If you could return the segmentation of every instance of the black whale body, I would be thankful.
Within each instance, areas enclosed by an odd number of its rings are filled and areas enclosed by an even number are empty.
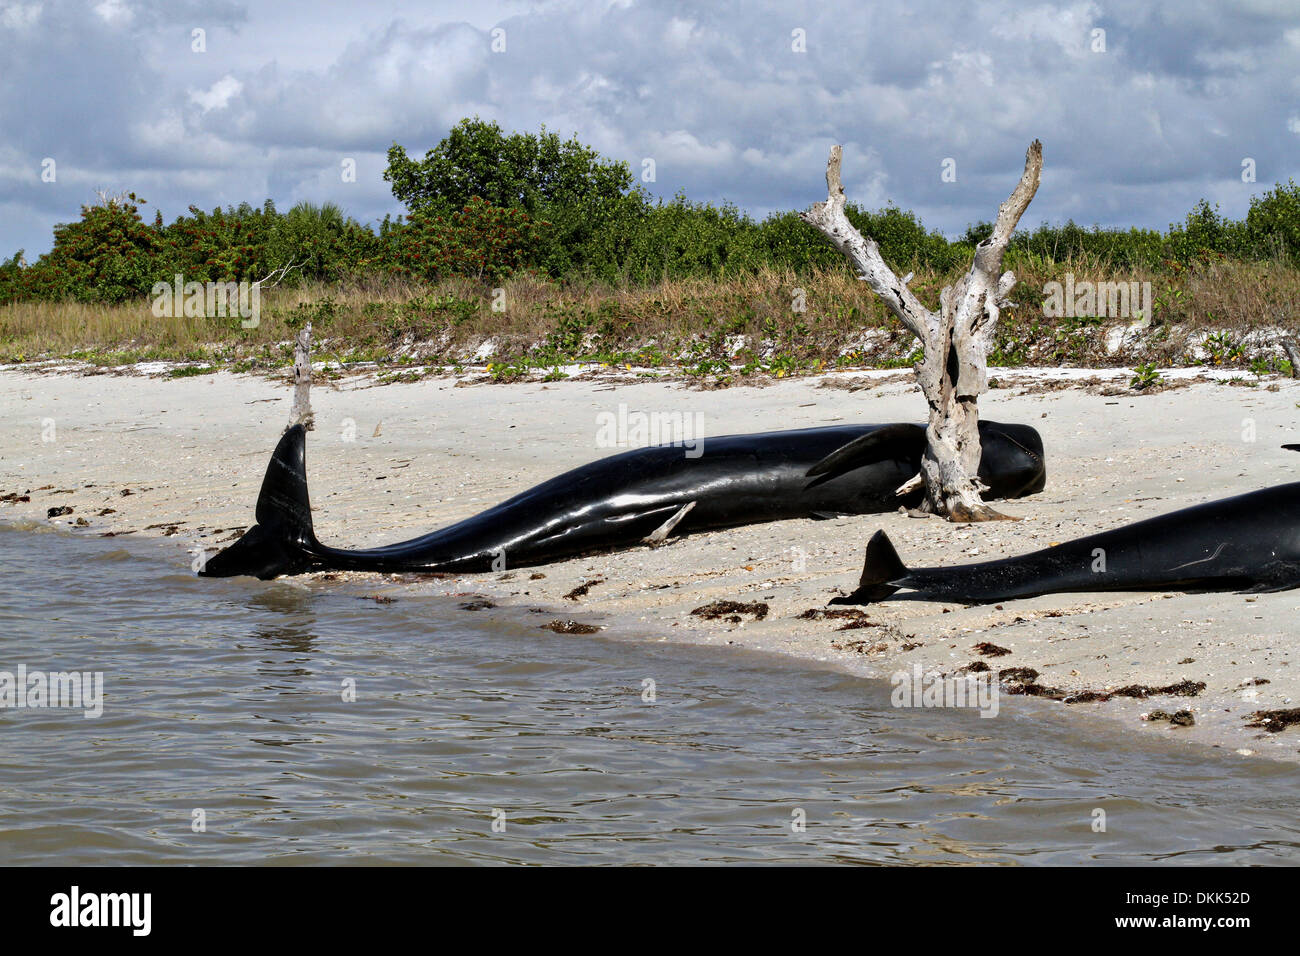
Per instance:
[[[901,588],[914,593],[898,594],[898,598],[956,601],[977,604],[1062,592],[1176,590],[1191,591],[1279,591],[1300,587],[1300,483],[1291,483],[1190,507],[1016,557],[940,568],[906,568],[882,530],[869,541],[860,584],[854,592],[831,603],[866,604],[890,598]]]
[[[926,431],[920,424],[844,425],[702,439],[693,458],[683,446],[665,445],[634,449],[581,466],[535,486],[475,516],[417,538],[373,549],[345,550],[320,545],[313,534],[305,466],[305,430],[296,425],[283,435],[269,464],[256,507],[257,524],[235,543],[207,561],[200,573],[206,576],[254,575],[263,579],[315,570],[420,571],[483,571],[536,565],[593,552],[635,546],[676,516],[674,535],[784,519],[876,513],[919,502],[919,492],[900,499],[894,491],[918,472]],[[991,498],[1017,497],[1041,491],[1046,479],[1041,438],[1030,426],[981,421],[982,456],[979,472]]]

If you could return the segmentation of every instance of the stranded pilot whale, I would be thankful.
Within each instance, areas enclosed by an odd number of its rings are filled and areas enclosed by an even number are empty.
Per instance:
[[[887,599],[902,588],[912,592],[898,597],[979,604],[1059,592],[1175,590],[1271,592],[1300,588],[1300,483],[1291,483],[1190,507],[1016,557],[941,568],[906,568],[884,531],[877,531],[868,543],[862,576],[854,593],[831,601],[838,604],[867,604]]]
[[[305,429],[295,425],[282,436],[268,466],[256,506],[256,523],[240,539],[204,563],[201,576],[251,575],[264,579],[316,570],[476,572],[542,564],[584,554],[662,541],[668,536],[784,519],[876,513],[919,502],[920,490],[900,497],[896,491],[919,471],[926,428],[912,424],[868,425],[858,424],[707,438],[689,454],[682,445],[656,445],[616,454],[561,474],[474,516],[421,537],[377,548],[350,551],[322,545],[314,536],[305,465]],[[993,498],[1017,497],[1042,491],[1046,478],[1041,437],[1031,426],[982,421],[980,476]]]

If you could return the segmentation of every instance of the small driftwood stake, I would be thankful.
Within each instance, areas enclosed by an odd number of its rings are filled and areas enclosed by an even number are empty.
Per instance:
[[[1300,346],[1297,346],[1296,340],[1289,335],[1284,335],[1281,340],[1281,345],[1287,356],[1291,364],[1291,378],[1300,379]]]
[[[1041,142],[1035,140],[1027,150],[1023,175],[1008,199],[1000,205],[992,234],[977,245],[970,271],[957,283],[940,291],[940,312],[927,309],[885,263],[874,240],[862,236],[845,215],[846,200],[841,181],[841,146],[831,148],[826,174],[828,198],[800,215],[838,249],[902,324],[922,342],[924,358],[917,368],[918,381],[931,409],[920,474],[903,486],[899,492],[924,484],[926,494],[925,509],[955,521],[975,521],[1007,518],[984,503],[978,473],[981,450],[979,441],[977,399],[987,386],[987,354],[992,345],[999,313],[1016,279],[1011,271],[998,275],[1011,235],[1038,188],[1042,166]]]
[[[295,387],[294,400],[290,416],[289,427],[300,423],[308,430],[314,429],[314,415],[310,403],[311,371],[311,322],[305,322],[297,337],[295,347],[295,358],[293,367]]]

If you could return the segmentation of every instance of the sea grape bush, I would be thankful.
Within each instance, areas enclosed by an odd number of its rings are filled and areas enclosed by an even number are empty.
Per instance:
[[[162,245],[159,233],[142,222],[139,213],[140,199],[132,193],[125,197],[106,200],[103,204],[83,207],[81,220],[54,227],[54,247],[33,266],[17,267],[16,260],[21,260],[21,252],[0,271],[0,302],[23,298],[117,302],[147,293]]]
[[[116,302],[147,295],[156,281],[171,282],[178,272],[188,281],[259,281],[276,269],[292,265],[296,273],[329,280],[341,278],[375,252],[379,243],[373,232],[344,217],[337,207],[300,204],[285,214],[278,213],[270,200],[258,209],[246,204],[206,213],[196,207],[166,226],[158,213],[151,226],[143,221],[139,208],[146,201],[132,194],[83,207],[80,220],[55,227],[54,248],[31,265],[22,268],[11,258],[0,271],[0,302],[34,299]]]
[[[529,265],[536,251],[539,233],[546,223],[539,223],[520,210],[502,208],[472,196],[461,209],[447,215],[429,212],[415,212],[408,221],[388,229],[386,255],[371,262],[395,274],[435,281],[450,275],[463,275],[490,281],[497,281]]]

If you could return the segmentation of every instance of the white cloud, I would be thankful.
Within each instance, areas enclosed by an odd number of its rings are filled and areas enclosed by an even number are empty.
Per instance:
[[[24,30],[34,25],[40,17],[42,6],[39,2],[27,5],[16,3],[0,7],[0,27],[16,30]]]
[[[1007,8],[993,18],[992,35],[1014,41],[1045,42],[1068,56],[1076,58],[1093,55],[1091,33],[1101,14],[1101,10],[1096,3],[1087,2],[1070,5],[1059,6],[1041,5],[1031,9]]]
[[[207,91],[190,91],[189,100],[206,112],[216,109],[224,109],[232,98],[240,93],[243,88],[242,82],[229,74],[216,81]]]
[[[182,116],[178,110],[167,110],[155,118],[135,122],[132,127],[132,135],[145,150],[159,151],[174,147],[187,139],[186,127]]]
[[[697,26],[694,20],[673,17],[666,26],[663,33],[665,43],[676,50],[683,50],[687,48],[692,40],[692,36]]]
[[[651,138],[651,155],[659,162],[672,162],[696,167],[727,168],[734,164],[735,150],[727,141],[703,142],[688,130],[678,129],[655,135]]]
[[[104,0],[93,7],[94,11],[104,22],[111,24],[122,24],[130,22],[134,16],[134,12],[126,5],[125,0]]]

